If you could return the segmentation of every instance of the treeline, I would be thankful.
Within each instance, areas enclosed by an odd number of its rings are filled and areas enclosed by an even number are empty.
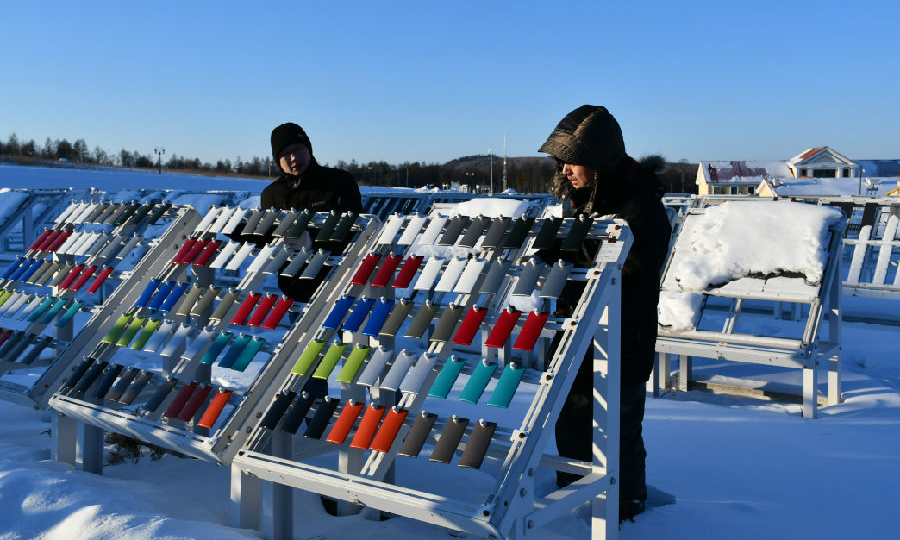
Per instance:
[[[443,163],[405,162],[395,165],[382,161],[373,161],[366,163],[340,160],[333,166],[350,172],[361,186],[371,186],[423,188],[432,187],[448,189],[457,188],[473,192],[500,192],[508,188],[520,193],[544,193],[554,174],[555,163],[550,157],[507,157],[505,183],[503,158],[495,155],[480,155],[459,158]],[[0,140],[0,156],[24,162],[58,161],[102,167],[159,168],[175,172],[226,175],[235,175],[265,180],[277,177],[281,173],[270,157],[262,158],[255,156],[246,161],[241,158],[218,160],[215,164],[176,154],[144,154],[123,149],[116,153],[110,153],[96,145],[92,150],[82,138],[70,143],[67,139],[46,140],[42,145],[32,140],[20,141],[14,133],[5,141]],[[661,156],[651,156],[663,165],[656,165],[657,173],[669,192],[696,192],[695,178],[697,165],[684,162],[666,164]]]

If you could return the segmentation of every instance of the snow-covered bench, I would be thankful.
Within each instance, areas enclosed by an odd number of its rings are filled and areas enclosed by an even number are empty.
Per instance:
[[[815,417],[817,404],[817,368],[828,362],[828,404],[840,402],[840,248],[844,220],[836,209],[789,201],[736,200],[689,211],[662,278],[660,306],[660,325],[656,347],[658,360],[653,383],[666,388],[670,371],[669,356],[680,357],[678,388],[683,391],[691,388],[691,356],[802,369],[803,417]],[[780,318],[784,303],[798,305],[791,312],[804,315],[798,322]],[[706,382],[704,386],[737,390],[740,385]],[[760,389],[741,388],[744,395],[763,394],[769,384]],[[827,332],[823,332],[822,320],[828,320]]]

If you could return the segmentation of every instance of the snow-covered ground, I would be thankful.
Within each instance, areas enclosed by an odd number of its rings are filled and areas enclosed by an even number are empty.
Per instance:
[[[695,393],[681,393],[648,400],[644,431],[647,448],[651,508],[620,529],[622,539],[806,539],[897,539],[900,532],[900,326],[843,323],[843,404],[820,409],[818,420],[800,418],[800,404],[788,404]],[[81,472],[50,460],[50,415],[0,400],[0,414],[8,420],[0,425],[0,539],[41,538],[53,539],[257,538],[260,532],[229,527],[229,469],[204,462],[167,455],[155,461],[148,457],[105,467],[103,477]],[[332,517],[324,512],[316,495],[301,493],[295,496],[295,537],[302,539],[395,539],[450,538],[445,531],[399,517],[379,522],[365,520],[362,516]],[[0,187],[96,187],[100,189],[185,187],[185,178],[175,175],[142,176],[134,179],[89,170],[61,176],[53,169],[0,167]],[[696,362],[696,374],[752,375],[790,386],[799,386],[800,370],[767,370],[761,367]],[[589,538],[589,509],[583,506],[534,534],[539,539]],[[190,190],[242,190],[259,192],[264,182],[199,178]],[[897,303],[854,298],[855,310],[891,310],[900,318]],[[443,472],[430,468],[428,482],[453,484],[455,470],[450,466]],[[548,485],[554,480],[547,473],[537,479]]]

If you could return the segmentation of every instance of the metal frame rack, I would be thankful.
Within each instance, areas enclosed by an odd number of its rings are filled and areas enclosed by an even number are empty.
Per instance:
[[[272,482],[271,523],[262,525],[274,538],[292,538],[292,488],[300,488],[338,499],[341,513],[358,505],[489,538],[524,538],[546,523],[585,502],[592,501],[592,538],[617,538],[618,520],[619,310],[621,268],[631,244],[631,233],[623,221],[583,219],[488,218],[434,215],[428,217],[392,215],[353,264],[353,271],[331,279],[325,303],[303,313],[304,331],[290,356],[295,362],[282,364],[256,426],[232,464],[232,492],[237,526],[260,527],[261,482]],[[594,461],[588,464],[543,453],[580,363],[589,349],[594,350]],[[444,466],[458,459],[458,474],[477,482],[488,474],[489,485],[460,497],[441,494],[442,485],[420,490],[397,482],[413,463],[428,467]],[[534,252],[559,244],[562,251],[580,249],[585,242],[597,248],[590,268],[573,268],[571,263],[539,261]],[[535,477],[539,468],[586,474],[583,479],[563,489],[537,495]],[[550,305],[566,285],[583,288],[572,318],[551,318]],[[336,395],[318,398],[302,391],[310,377],[328,380]],[[538,299],[536,308],[526,315],[513,306],[512,298]],[[556,334],[560,340],[548,359],[540,353]]]
[[[814,286],[810,285],[800,290],[785,290],[770,279],[740,280],[718,289],[690,290],[679,288],[677,292],[702,294],[699,320],[712,303],[710,299],[719,298],[729,305],[721,330],[698,330],[696,326],[687,330],[659,329],[656,344],[657,357],[652,385],[667,389],[672,385],[670,357],[675,355],[679,360],[678,391],[702,387],[745,395],[764,397],[766,392],[753,392],[745,387],[692,380],[692,358],[696,356],[721,360],[802,369],[802,416],[815,419],[819,402],[817,387],[817,367],[827,363],[828,377],[827,405],[841,402],[840,359],[841,350],[840,327],[841,308],[840,253],[844,220],[830,227],[826,259],[821,284]],[[798,339],[735,332],[743,311],[749,311],[748,305],[757,299],[776,304],[776,314],[784,310],[784,304],[792,307],[786,311],[798,320],[806,313],[802,336]],[[662,281],[662,293],[667,291],[667,276],[672,258],[671,254]],[[686,220],[703,213],[705,208],[696,208],[687,213]],[[820,335],[820,327],[823,320],[828,322],[827,336]],[[674,250],[680,249],[676,241]]]
[[[436,204],[453,204],[484,197],[484,195],[474,193],[452,192],[446,191],[434,192],[399,191],[393,190],[381,192],[374,190],[366,190],[362,195],[362,202],[365,212],[376,215],[379,219],[383,221],[393,214],[407,215],[417,213],[429,213]],[[491,198],[501,198],[534,201],[542,207],[557,201],[550,194],[496,194]]]
[[[820,205],[837,206],[847,215],[849,222],[845,232],[843,258],[848,271],[843,282],[844,293],[855,296],[888,299],[900,299],[900,225],[900,202],[897,198],[835,197],[828,197],[817,200]]]
[[[378,220],[354,215],[214,207],[201,220],[199,216],[175,238],[166,239],[153,254],[154,266],[134,270],[139,279],[126,295],[107,305],[104,321],[79,349],[80,361],[49,402],[60,415],[57,442],[58,459],[72,462],[80,443],[86,470],[101,472],[103,430],[117,432],[200,459],[227,464],[246,436],[245,424],[255,425],[254,404],[264,394],[279,366],[288,360],[296,338],[305,331],[302,322],[291,326],[288,320],[303,310],[317,308],[315,295],[309,304],[294,303],[290,297],[267,293],[265,283],[280,275],[295,283],[332,273],[341,274],[344,255],[353,257],[359,236],[371,236],[378,227]],[[236,289],[216,286],[216,273],[226,268],[238,269],[244,277]],[[79,421],[85,441],[76,440]]]
[[[149,204],[72,202],[50,227],[41,233],[1,274],[0,321],[8,328],[0,336],[0,397],[45,409],[52,393],[57,389],[84,347],[109,318],[103,307],[126,297],[141,273],[157,265],[153,252],[157,246],[190,225],[193,208]],[[78,313],[90,313],[92,317],[84,324]]]

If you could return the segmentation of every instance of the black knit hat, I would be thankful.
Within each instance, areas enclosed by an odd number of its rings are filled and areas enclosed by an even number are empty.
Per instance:
[[[619,124],[604,106],[583,105],[571,112],[562,119],[539,150],[552,155],[565,163],[584,166],[595,170],[602,174],[612,171],[619,162],[627,156]]]
[[[292,123],[286,123],[280,125],[273,130],[271,134],[271,139],[272,153],[275,163],[279,162],[280,155],[284,149],[291,145],[299,143],[304,145],[309,149],[312,156],[312,149],[310,141],[303,129],[299,125]]]

